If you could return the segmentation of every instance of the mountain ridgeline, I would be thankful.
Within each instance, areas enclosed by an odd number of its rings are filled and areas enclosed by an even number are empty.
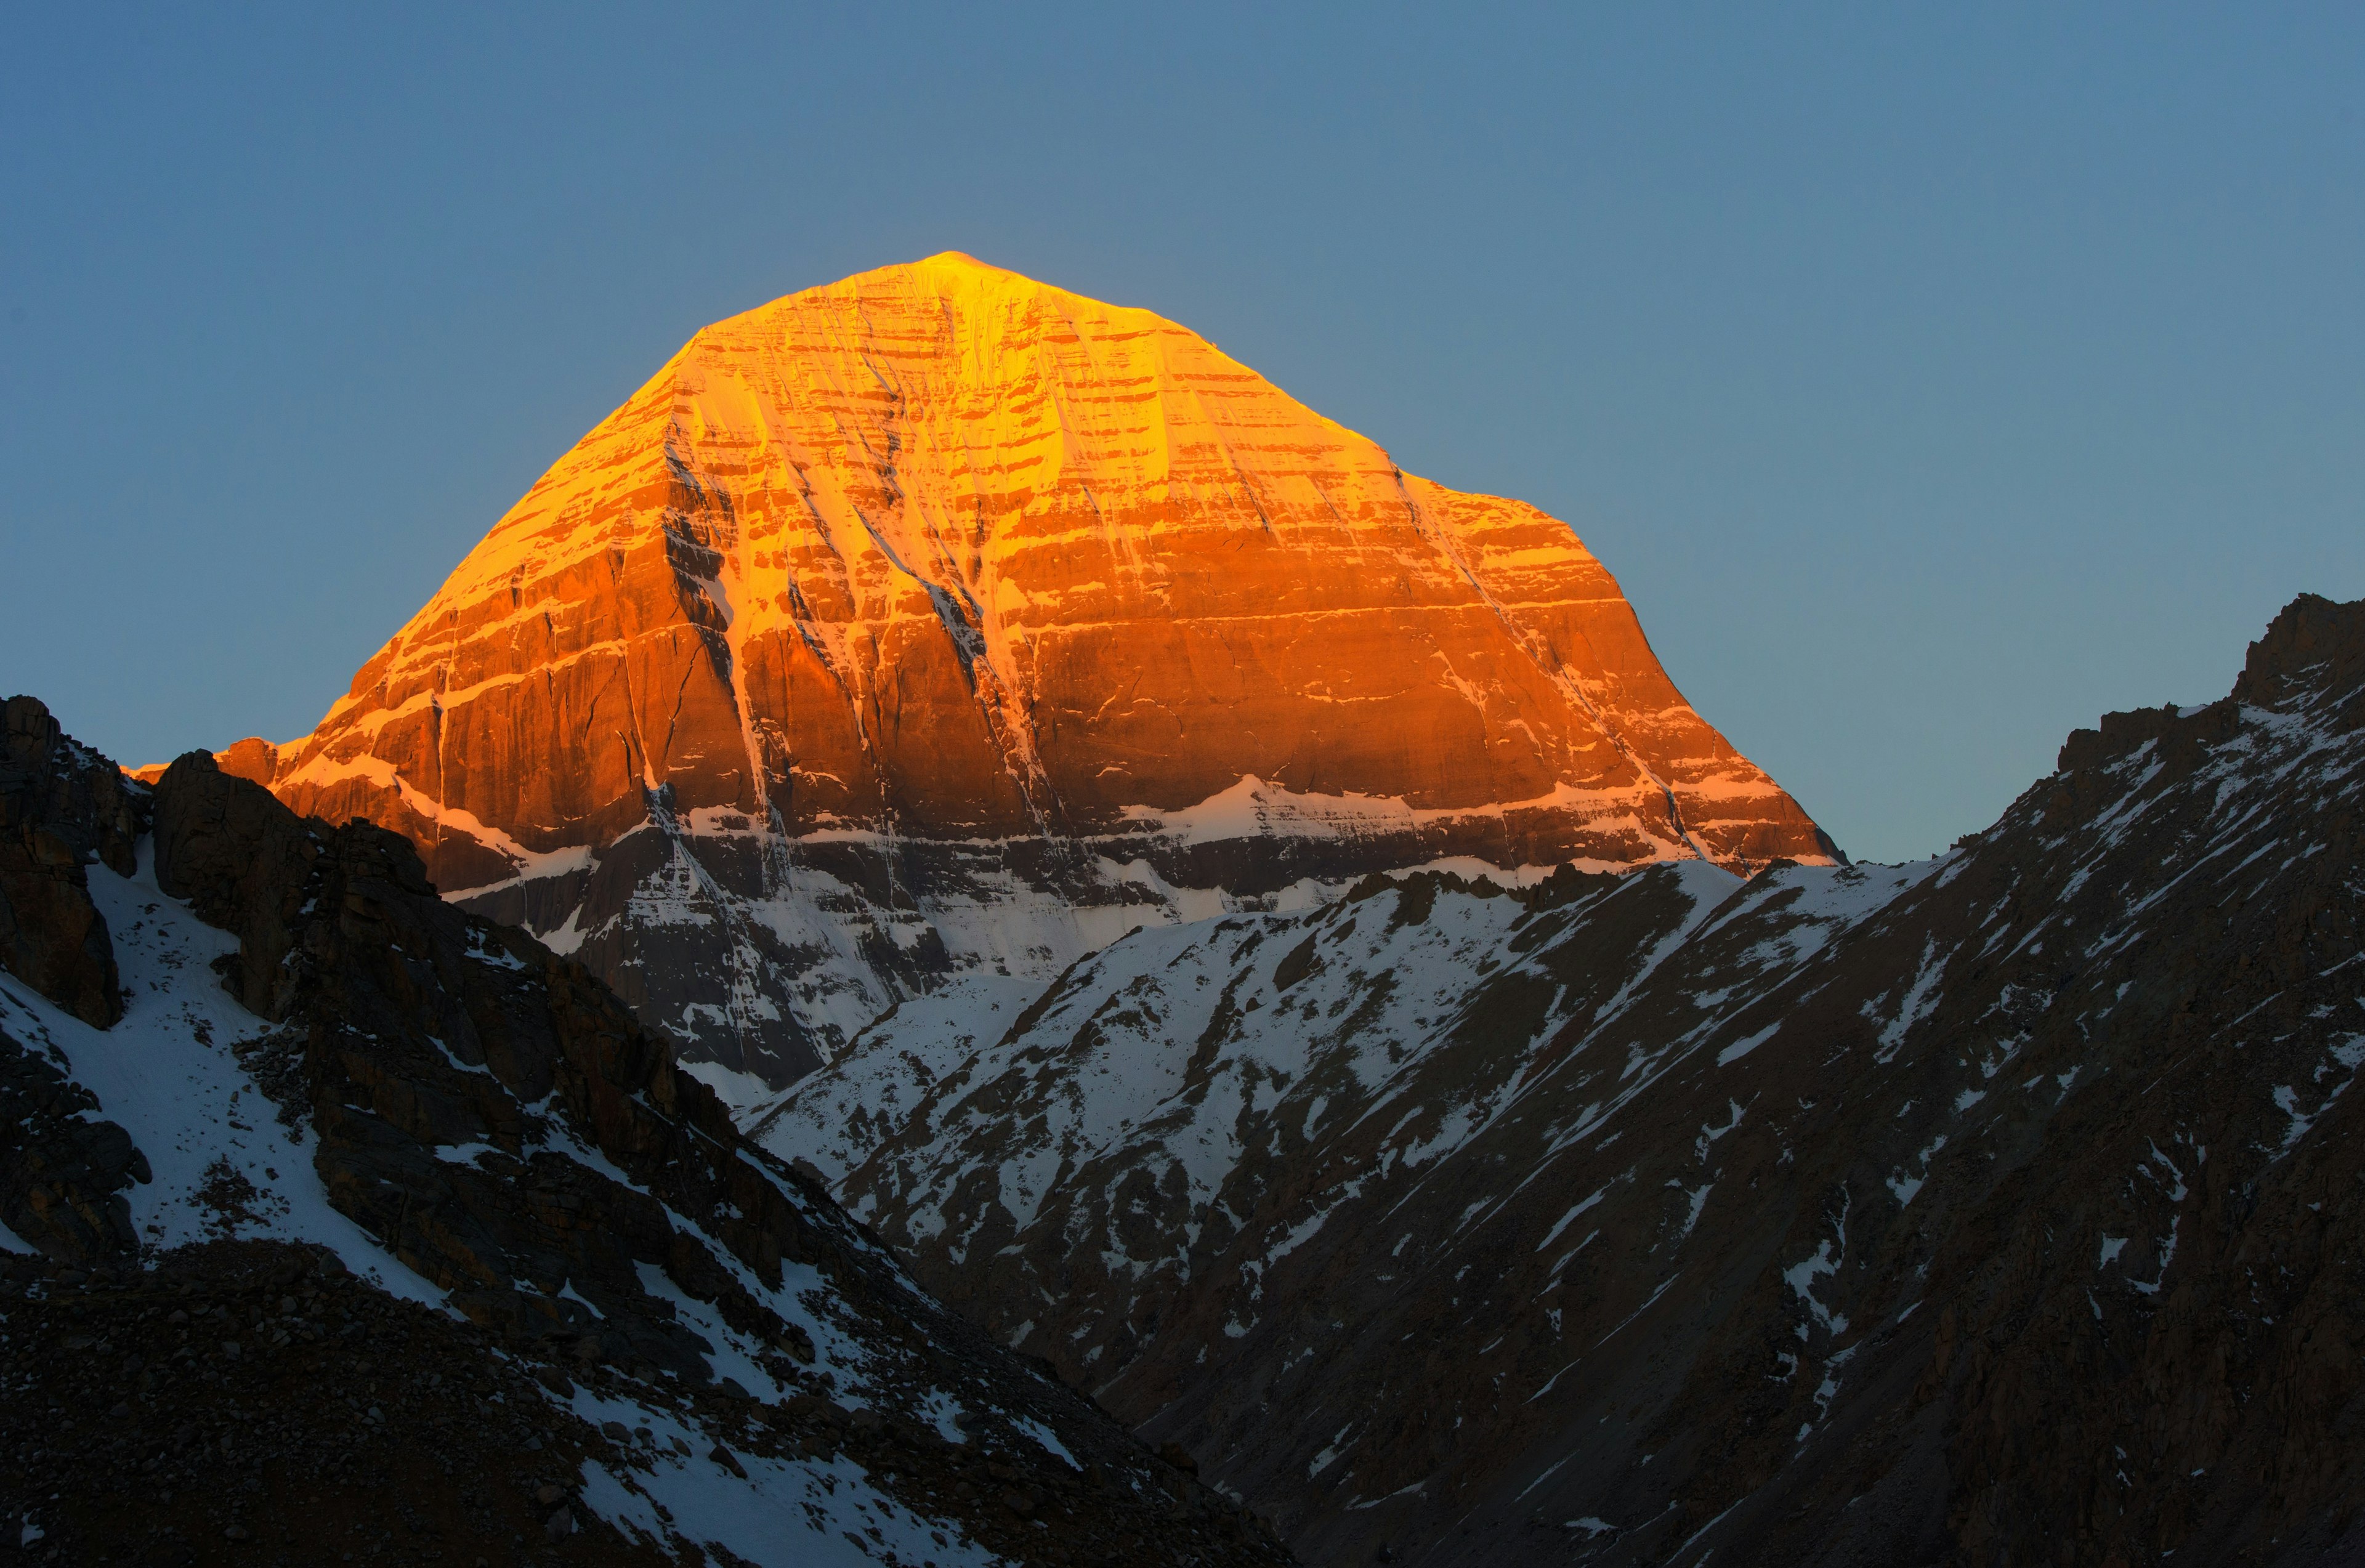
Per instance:
[[[0,902],[19,933],[0,981],[0,1510],[36,1562],[333,1561],[360,1545],[407,1561],[453,1537],[509,1556],[530,1538],[544,1562],[1108,1562],[1156,1547],[1241,1564],[1287,1560],[1254,1520],[1140,1445],[1092,1404],[930,1299],[821,1191],[738,1135],[723,1104],[580,965],[436,896],[409,840],[371,824],[306,819],[196,752],[143,789],[71,740],[37,700],[8,701]]]
[[[2365,1060],[2365,606],[2303,598],[2278,617],[2222,701],[2108,716],[1990,828],[1935,860],[1904,868],[1772,866],[1745,882],[1696,861],[1518,889],[1431,873],[1372,879],[1319,908],[1141,930],[1074,966],[1023,1010],[986,1019],[909,1010],[752,1121],[760,1142],[824,1176],[937,1295],[1011,1344],[1040,1353],[1147,1435],[1182,1441],[1217,1484],[1271,1510],[1307,1561],[1864,1563],[2303,1562],[2359,1545],[2365,1292],[2365,1106],[2348,1093]]]

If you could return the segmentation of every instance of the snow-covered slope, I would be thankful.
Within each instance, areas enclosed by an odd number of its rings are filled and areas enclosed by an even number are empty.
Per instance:
[[[2205,707],[2111,715],[1987,833],[1914,868],[1777,868],[1744,884],[1697,865],[1551,883],[1516,896],[1418,877],[1302,914],[1240,916],[1134,935],[1077,966],[1004,1028],[880,1030],[846,1062],[796,1087],[761,1126],[775,1151],[813,1161],[946,1300],[1087,1383],[1145,1433],[1187,1440],[1220,1484],[1279,1513],[1301,1553],[1320,1560],[1691,1562],[1738,1552],[1757,1562],[1992,1561],[2070,1548],[2073,1561],[2312,1561],[2365,1500],[2365,1471],[2337,1436],[2365,1414],[2353,1303],[2365,1297],[2365,1142],[2351,1086],[2365,1059],[2365,607],[2300,599],[2256,644],[2235,695]],[[888,1060],[907,1048],[930,1079],[898,1083]]]
[[[1093,1406],[933,1304],[817,1190],[737,1138],[723,1108],[580,969],[434,897],[404,841],[366,825],[308,823],[201,756],[163,778],[129,877],[90,866],[85,883],[112,940],[125,996],[120,1021],[101,1030],[9,975],[0,982],[0,1253],[48,1252],[46,1299],[93,1270],[118,1289],[209,1242],[323,1248],[370,1286],[471,1326],[499,1359],[534,1368],[545,1424],[572,1422],[586,1456],[569,1495],[621,1545],[762,1563],[1016,1562],[1158,1528],[1215,1556],[1256,1562],[1276,1555],[1223,1506],[1128,1439]],[[21,1501],[53,1540],[65,1526],[30,1493]],[[48,1465],[76,1462],[53,1440]]]
[[[442,1306],[450,1293],[413,1271],[331,1203],[299,1127],[288,1127],[241,1062],[236,1046],[256,1034],[259,1021],[228,996],[209,964],[239,945],[157,889],[144,840],[139,875],[128,879],[95,868],[89,881],[114,935],[128,999],[122,1022],[104,1032],[73,1018],[10,977],[0,975],[0,1032],[41,1053],[97,1098],[99,1113],[131,1135],[152,1176],[125,1193],[142,1248],[159,1252],[199,1241],[261,1238],[325,1246],[371,1285],[403,1298]],[[559,1403],[591,1424],[654,1425],[659,1438],[644,1466],[587,1460],[582,1499],[634,1540],[725,1547],[749,1562],[799,1568],[807,1563],[874,1564],[882,1558],[851,1547],[845,1537],[883,1527],[886,1560],[986,1564],[1008,1560],[970,1538],[958,1522],[911,1511],[854,1459],[742,1462],[739,1473],[706,1458],[719,1438],[664,1391],[622,1385],[605,1395],[585,1385]],[[870,1385],[878,1360],[855,1335],[821,1326],[846,1316],[828,1279],[811,1270],[773,1294],[785,1316],[814,1327],[815,1372],[829,1373],[836,1398],[857,1406],[887,1402]],[[711,1347],[713,1363],[766,1400],[795,1394],[764,1370],[774,1355],[677,1290],[659,1286]],[[22,1238],[0,1232],[0,1248],[31,1250]],[[941,1548],[928,1535],[950,1529],[955,1539]],[[670,1451],[671,1437],[683,1437],[691,1452]],[[567,1155],[599,1158],[576,1145]]]
[[[212,964],[238,949],[237,938],[204,924],[155,887],[151,842],[141,839],[136,876],[122,879],[101,866],[90,869],[89,888],[112,933],[125,994],[122,1021],[103,1031],[70,1015],[13,977],[0,973],[0,1030],[40,1053],[96,1098],[102,1116],[125,1129],[144,1158],[151,1178],[126,1190],[131,1226],[142,1247],[163,1249],[230,1235],[256,1234],[326,1246],[357,1273],[411,1300],[440,1300],[442,1294],[393,1260],[375,1239],[333,1207],[304,1147],[240,1064],[233,1046],[258,1032],[258,1021],[227,994]]]
[[[1093,1386],[1115,1393],[1146,1347],[1139,1327],[1149,1299],[1162,1330],[1186,1298],[1234,1340],[1292,1300],[1268,1301],[1265,1275],[1369,1193],[1406,1192],[1524,1102],[1538,1072],[1612,1036],[1627,1040],[1628,1072],[1567,1134],[1588,1138],[1616,1125],[1620,1109],[1692,1056],[1726,1018],[1937,867],[1779,868],[1751,884],[1698,860],[1622,877],[1571,874],[1519,893],[1434,872],[1368,879],[1346,898],[1301,915],[1246,915],[1138,932],[1076,965],[1032,1002],[884,1019],[840,1066],[804,1081],[749,1122],[750,1135],[785,1158],[808,1162],[935,1287],[1015,1346],[1055,1359]]]

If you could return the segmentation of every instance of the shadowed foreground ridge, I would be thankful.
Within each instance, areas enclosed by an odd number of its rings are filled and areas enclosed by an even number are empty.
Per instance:
[[[1160,1542],[1210,1562],[1285,1562],[1249,1518],[1138,1444],[1092,1404],[934,1304],[821,1192],[738,1136],[722,1104],[580,965],[436,897],[409,841],[369,824],[305,820],[200,752],[123,795],[126,867],[77,867],[124,988],[109,1029],[66,1011],[84,977],[14,949],[0,982],[0,1514],[37,1562],[320,1562],[365,1547],[373,1559],[602,1562],[1116,1562]],[[9,703],[12,732],[47,736],[27,797],[82,800],[92,758],[26,698]]]
[[[1073,1378],[1275,1518],[1307,1561],[1810,1563],[2303,1562],[2361,1550],[2365,1180],[2365,944],[2359,778],[2365,762],[2365,606],[2302,597],[2277,617],[2221,701],[2106,716],[1990,828],[1935,860],[1904,868],[1774,867],[1744,885],[1698,864],[1554,880],[1518,895],[1433,875],[1373,879],[1325,908],[1138,933],[1076,966],[1020,1014],[951,1021],[912,1008],[768,1113],[758,1136],[822,1172],[943,1299]]]

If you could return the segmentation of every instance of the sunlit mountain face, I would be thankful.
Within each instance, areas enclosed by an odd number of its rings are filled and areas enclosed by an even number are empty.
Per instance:
[[[312,734],[280,746],[243,741],[222,760],[306,814],[371,819],[412,839],[442,890],[584,959],[741,1104],[830,1060],[887,1008],[923,995],[1024,993],[1133,927],[1317,904],[1370,872],[1434,866],[1519,885],[1566,863],[1601,871],[1698,859],[1743,874],[1779,858],[1830,865],[1839,852],[1794,801],[1690,708],[1662,669],[1616,582],[1564,523],[1519,502],[1452,491],[1401,471],[1380,445],[1310,410],[1198,336],[1146,310],[1104,305],[951,252],[797,294],[704,330],[540,479],[362,671]]]

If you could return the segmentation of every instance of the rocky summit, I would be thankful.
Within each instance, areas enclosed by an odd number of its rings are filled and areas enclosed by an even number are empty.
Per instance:
[[[1315,413],[1186,329],[948,252],[794,295],[705,329],[534,485],[302,739],[232,745],[219,761],[310,816],[370,819],[409,838],[442,890],[582,960],[740,1103],[821,1066],[888,1007],[975,978],[980,997],[1020,996],[1134,926],[1307,903],[1372,871],[1449,862],[1508,877],[1700,858],[1738,870],[1837,857],[1807,814],[1684,702],[1612,578],[1564,524],[1520,502],[1456,492],[1403,472],[1379,445]]]

